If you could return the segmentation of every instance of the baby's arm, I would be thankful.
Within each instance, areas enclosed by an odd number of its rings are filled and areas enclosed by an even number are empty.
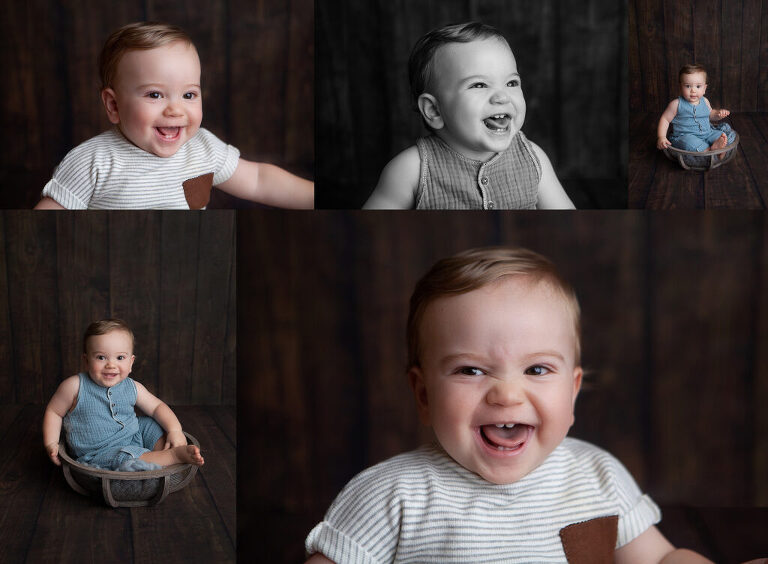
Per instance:
[[[532,142],[530,142],[539,160],[541,167],[541,178],[538,188],[537,209],[575,209],[574,205],[566,193],[559,181],[548,157],[544,151],[536,144]]]
[[[62,210],[67,208],[62,206],[55,200],[49,197],[43,197],[33,209],[41,210]]]
[[[696,553],[685,549],[676,549],[654,525],[627,544],[615,551],[615,563],[620,564],[643,564],[655,562],[667,564],[713,564],[711,561]]]
[[[710,120],[714,121],[718,121],[726,117],[730,114],[729,110],[725,109],[712,109],[708,99],[704,98],[707,105],[710,109]]]
[[[321,553],[312,554],[305,564],[335,564],[334,562],[326,557]]]
[[[666,137],[671,121],[675,118],[678,109],[679,101],[679,99],[672,100],[663,113],[659,121],[657,128],[657,148],[661,150],[670,146],[671,142]]]
[[[364,205],[363,209],[413,209],[415,205],[415,196],[418,186],[420,176],[421,160],[416,146],[412,146],[395,156],[385,167],[380,176],[378,184]]]
[[[172,447],[187,445],[186,437],[182,431],[182,427],[178,419],[170,408],[158,398],[152,394],[139,382],[135,382],[137,390],[137,394],[136,405],[141,411],[155,419],[163,428],[166,432],[166,442],[163,449],[168,449]]]
[[[314,183],[294,175],[283,169],[271,164],[254,162],[239,159],[238,164],[232,176],[226,181],[218,185],[220,189],[236,197],[276,207],[300,209],[312,209],[314,205]]]
[[[49,457],[55,465],[61,465],[58,455],[59,449],[59,442],[63,418],[72,406],[77,396],[79,389],[79,377],[76,375],[66,379],[61,383],[49,402],[45,411],[42,428],[44,446]]]

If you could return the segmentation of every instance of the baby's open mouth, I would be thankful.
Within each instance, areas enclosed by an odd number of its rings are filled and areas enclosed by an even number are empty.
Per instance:
[[[483,122],[488,129],[495,132],[500,133],[507,131],[509,127],[511,120],[511,116],[508,114],[497,114],[484,119]]]
[[[170,140],[175,139],[180,134],[181,127],[156,127],[156,129],[163,138]]]
[[[480,427],[480,433],[483,440],[489,447],[502,451],[511,451],[519,449],[526,441],[532,428],[532,427],[526,424],[520,423],[515,424],[511,423],[503,424],[494,424],[484,425]]]

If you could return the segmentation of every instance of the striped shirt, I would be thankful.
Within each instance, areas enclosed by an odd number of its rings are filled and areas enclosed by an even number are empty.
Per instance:
[[[420,179],[416,194],[416,209],[535,209],[538,197],[538,188],[541,177],[541,165],[529,141],[520,130],[513,138],[508,149],[496,155],[486,162],[470,159],[452,149],[435,134],[417,140],[417,147],[421,161]]]
[[[56,169],[52,178],[43,189],[42,196],[51,198],[67,209],[186,209],[201,207],[195,203],[201,201],[201,184],[205,181],[209,192],[211,186],[222,183],[231,177],[238,164],[239,152],[235,147],[226,144],[204,128],[200,128],[194,137],[185,143],[173,156],[166,158],[159,157],[134,145],[124,137],[118,128],[113,128],[84,142],[70,151]],[[204,193],[202,203],[208,203]]]
[[[606,516],[618,516],[617,548],[629,542],[660,520],[660,511],[650,498],[642,494],[626,469],[610,454],[590,444],[567,437],[539,467],[517,482],[502,485],[492,484],[452,460],[439,445],[432,445],[391,458],[360,473],[339,494],[320,523],[308,535],[305,545],[308,554],[320,552],[337,563],[449,562],[566,562],[559,531],[568,525]]]

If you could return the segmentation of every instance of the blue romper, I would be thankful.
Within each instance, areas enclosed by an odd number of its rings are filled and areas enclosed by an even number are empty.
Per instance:
[[[722,135],[723,131],[711,127],[709,116],[711,111],[704,97],[700,99],[699,104],[694,106],[680,95],[677,113],[671,123],[674,132],[668,137],[673,146],[683,150],[701,152],[709,150],[710,146]]]
[[[134,408],[138,391],[132,378],[126,378],[110,388],[105,388],[93,382],[87,373],[83,372],[79,374],[80,385],[76,407],[63,418],[63,426],[66,432],[67,442],[74,458],[79,462],[112,470],[117,469],[121,463],[131,458],[138,458],[143,454],[150,451],[164,433],[162,427],[151,417],[145,416],[137,417]]]

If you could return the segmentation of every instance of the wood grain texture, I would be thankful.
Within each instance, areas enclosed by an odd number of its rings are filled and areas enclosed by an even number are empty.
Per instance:
[[[10,313],[8,321],[13,337],[12,345],[14,364],[14,394],[4,401],[11,403],[39,403],[43,395],[52,394],[60,381],[61,365],[59,332],[50,330],[59,316],[59,307],[56,290],[57,284],[57,265],[55,260],[56,230],[55,214],[49,214],[44,217],[35,217],[33,211],[5,214],[8,288],[7,302]]]
[[[684,171],[677,161],[672,161],[656,148],[656,127],[659,117],[658,113],[636,112],[630,121],[630,142],[631,152],[628,191],[630,208],[659,209],[765,209],[768,202],[768,150],[765,141],[768,137],[768,116],[764,113],[753,112],[732,114],[728,119],[741,138],[736,155],[729,163],[707,172]]]
[[[182,558],[189,561],[235,563],[235,545],[233,533],[235,514],[235,451],[232,407],[172,407],[186,429],[199,439],[207,460],[189,485],[165,498],[159,506],[111,509],[101,500],[77,494],[65,481],[61,469],[50,462],[40,445],[40,431],[44,409],[42,405],[4,405],[0,407],[0,422],[10,424],[2,426],[4,447],[0,455],[0,525],[3,531],[3,562],[11,564],[27,562],[175,562]]]
[[[370,194],[387,162],[425,133],[419,114],[413,110],[407,74],[407,60],[414,43],[428,31],[450,23],[477,20],[496,26],[508,39],[520,71],[527,109],[524,131],[529,138],[541,146],[548,155],[561,179],[623,179],[626,173],[626,150],[621,132],[626,120],[626,79],[625,4],[600,0],[566,3],[546,1],[525,5],[498,0],[431,2],[355,2],[348,0],[335,0],[317,5],[317,88],[318,158],[316,207],[321,208],[360,208]],[[597,130],[601,135],[584,135]]]
[[[121,2],[56,2],[52,0],[36,0],[25,3],[7,3],[0,8],[0,31],[5,39],[0,47],[0,66],[12,87],[0,103],[0,144],[5,148],[0,158],[0,208],[28,208],[37,204],[43,186],[67,151],[110,127],[100,97],[97,57],[108,34],[129,22],[147,20],[163,21],[179,25],[193,38],[201,60],[204,117],[201,125],[240,150],[243,159],[272,162],[311,177],[314,164],[314,101],[313,3],[305,0],[287,3],[276,0],[245,1],[239,0],[147,2],[136,0]],[[235,200],[226,200],[227,205],[241,205]]]
[[[746,415],[752,392],[745,377],[753,368],[749,359],[755,346],[753,317],[757,288],[758,241],[762,234],[762,218],[754,214],[733,215],[710,213],[701,218],[695,212],[679,213],[675,222],[662,222],[656,216],[651,219],[651,234],[655,256],[651,274],[655,281],[651,304],[652,311],[651,372],[657,375],[675,366],[675,377],[655,378],[652,383],[652,457],[658,460],[675,460],[675,464],[656,467],[653,477],[661,498],[684,499],[706,499],[710,505],[749,504],[750,451],[755,445],[744,443],[754,430]],[[711,419],[726,421],[728,425],[690,424]],[[705,484],[713,484],[725,475],[729,477],[710,490]],[[686,445],[696,445],[695,451]],[[678,341],[685,334],[685,342]]]
[[[347,481],[365,467],[431,439],[431,431],[419,424],[405,373],[404,327],[409,297],[416,280],[438,259],[469,247],[493,244],[523,245],[549,256],[577,289],[583,312],[583,364],[589,375],[576,405],[576,422],[571,435],[589,440],[618,456],[645,490],[661,504],[756,505],[763,500],[766,428],[760,407],[768,379],[764,352],[766,219],[752,212],[665,212],[498,213],[322,212],[310,214],[254,212],[238,215],[240,428],[260,431],[240,434],[238,524],[241,551],[253,555],[266,548],[277,562],[301,560],[303,540]],[[257,527],[268,531],[266,545],[247,533]],[[255,468],[256,460],[270,461]]]
[[[630,82],[637,91],[630,94],[630,107],[632,111],[646,111],[661,112],[669,101],[679,95],[678,71],[683,64],[697,62],[708,69],[708,85],[707,96],[715,107],[724,107],[734,112],[748,112],[765,111],[768,106],[768,80],[765,68],[768,61],[768,44],[766,30],[768,7],[764,0],[630,0],[629,36],[630,40]]]
[[[29,404],[20,409],[10,408],[18,413],[3,435],[3,449],[0,458],[0,497],[3,501],[0,505],[0,527],[3,531],[3,547],[4,555],[10,555],[10,561],[23,562],[25,553],[33,536],[37,517],[36,510],[45,499],[45,491],[41,486],[50,482],[53,474],[53,464],[49,462],[43,450],[40,432],[43,411],[42,407]]]
[[[47,213],[8,210],[0,215],[0,284],[7,284],[0,297],[0,333],[6,336],[3,361],[9,369],[0,378],[1,401],[46,404],[62,379],[81,370],[82,334],[92,321],[112,316],[124,318],[133,329],[137,345],[133,376],[159,397],[173,404],[235,404],[235,369],[234,212],[181,213],[167,212],[85,212]]]

